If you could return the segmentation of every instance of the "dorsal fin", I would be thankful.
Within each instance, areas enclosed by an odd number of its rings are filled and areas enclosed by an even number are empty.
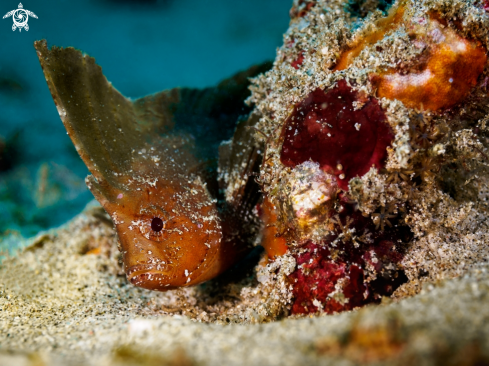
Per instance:
[[[113,173],[119,174],[130,170],[134,152],[145,148],[157,137],[168,138],[171,134],[192,136],[195,145],[188,143],[183,148],[191,150],[195,160],[195,152],[200,160],[217,160],[218,146],[221,141],[232,136],[238,116],[249,114],[249,108],[244,105],[244,99],[250,94],[247,88],[249,78],[267,70],[272,65],[268,63],[253,67],[222,82],[217,87],[201,89],[179,88],[168,90],[132,101],[119,93],[103,75],[101,67],[96,64],[94,59],[73,48],[64,48],[52,47],[49,51],[46,40],[34,42],[50,90],[62,120],[81,157],[96,179],[105,179],[111,186],[117,186],[121,183]],[[204,164],[199,164],[200,169],[208,169]]]
[[[53,47],[48,51],[46,40],[35,42],[35,46],[51,93],[61,118],[78,152],[92,174],[98,179],[104,178],[110,185],[116,186],[120,185],[113,173],[121,173],[130,169],[133,154],[134,150],[142,149],[155,131],[165,132],[172,129],[172,121],[164,116],[154,116],[144,111],[138,103],[134,103],[120,94],[107,80],[103,74],[101,67],[96,64],[94,59],[73,48],[63,48]],[[166,98],[172,98],[171,94]]]

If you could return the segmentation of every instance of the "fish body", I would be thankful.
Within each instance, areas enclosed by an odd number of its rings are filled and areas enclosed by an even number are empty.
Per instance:
[[[159,291],[198,284],[213,278],[227,269],[250,250],[250,241],[254,232],[250,211],[259,198],[258,189],[252,175],[259,165],[259,156],[245,125],[256,122],[256,118],[242,119],[235,133],[244,138],[239,144],[245,146],[239,158],[229,156],[235,146],[232,140],[221,149],[224,153],[217,159],[219,145],[223,139],[231,137],[239,116],[250,112],[244,106],[243,101],[247,94],[248,77],[262,71],[265,66],[251,69],[223,82],[216,87],[201,90],[191,89],[172,89],[133,101],[121,95],[105,78],[93,59],[72,48],[47,48],[46,41],[38,41],[35,45],[47,82],[61,118],[78,152],[92,174],[86,180],[88,187],[113,220],[117,232],[127,279],[136,286]],[[238,192],[227,199],[220,197],[217,179],[217,160],[228,168],[246,166],[238,173],[240,183],[226,182]],[[219,167],[221,172],[227,168]]]

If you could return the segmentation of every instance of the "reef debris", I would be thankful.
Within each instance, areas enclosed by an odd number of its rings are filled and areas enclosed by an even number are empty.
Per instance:
[[[350,2],[347,8],[342,1],[302,1],[295,1],[290,24],[272,70],[254,79],[250,100],[262,116],[256,137],[266,142],[266,152],[259,179],[268,206],[274,208],[274,215],[264,216],[264,228],[273,227],[273,239],[266,231],[262,238],[268,257],[267,268],[272,275],[281,268],[280,261],[295,263],[294,269],[276,280],[277,288],[288,290],[290,301],[282,310],[293,314],[332,313],[353,309],[389,296],[397,298],[418,293],[422,282],[458,276],[489,257],[486,196],[489,192],[487,122],[489,115],[487,85],[487,60],[489,17],[481,4],[455,0],[444,2],[395,1],[386,15],[383,2]],[[350,10],[356,7],[364,9],[364,19],[357,18]],[[288,249],[281,256],[277,254],[284,242]]]

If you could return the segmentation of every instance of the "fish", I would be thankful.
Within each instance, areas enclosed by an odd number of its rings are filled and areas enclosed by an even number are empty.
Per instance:
[[[108,82],[95,59],[74,48],[48,47],[46,40],[35,41],[35,48],[57,110],[72,142],[91,174],[86,179],[87,186],[113,220],[127,278],[133,285],[150,290],[164,291],[181,287],[196,285],[218,276],[247,254],[257,230],[258,220],[252,211],[261,197],[254,176],[259,168],[263,149],[253,138],[252,127],[260,120],[243,101],[249,96],[248,79],[270,69],[271,63],[264,63],[237,74],[214,87],[205,89],[175,88],[134,100],[125,97]]]

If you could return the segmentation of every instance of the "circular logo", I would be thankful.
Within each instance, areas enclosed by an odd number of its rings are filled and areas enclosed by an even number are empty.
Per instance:
[[[28,20],[28,13],[23,9],[16,9],[13,15],[13,21],[16,26],[20,28],[20,27],[24,27],[27,24]]]

